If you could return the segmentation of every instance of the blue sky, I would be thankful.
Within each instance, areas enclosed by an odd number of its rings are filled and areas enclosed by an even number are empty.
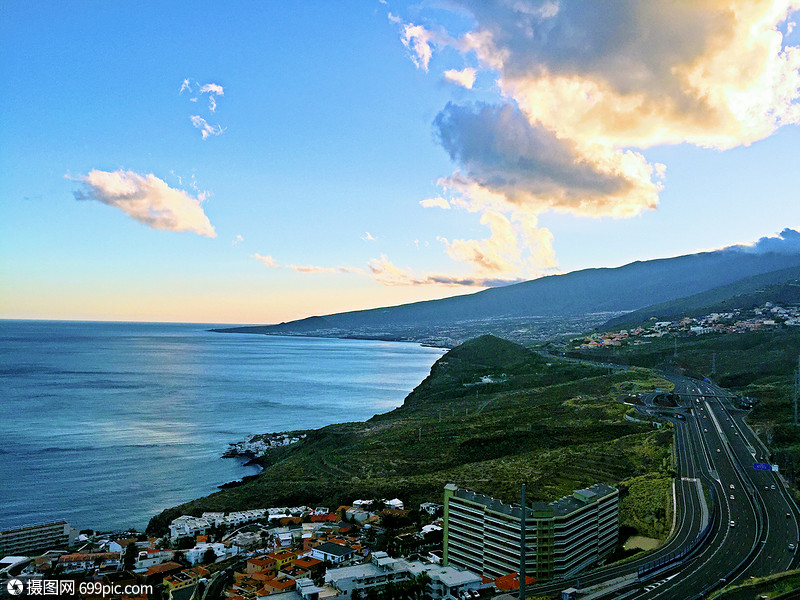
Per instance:
[[[797,43],[789,9],[777,3],[759,14],[736,14],[741,22],[760,20],[762,36],[780,35],[779,47],[753,54],[730,19],[691,29],[657,3],[622,5],[631,32],[644,20],[662,19],[662,28],[679,32],[686,57],[665,69],[666,41],[623,36],[608,26],[581,33],[582,18],[568,2],[532,2],[516,15],[504,3],[278,2],[195,3],[51,2],[25,3],[2,1],[0,71],[5,82],[0,128],[0,317],[257,323],[467,293],[498,282],[746,243],[800,224],[798,202],[797,57],[785,48]],[[737,76],[736,95],[711,49],[722,39],[734,66],[779,73],[768,81]],[[687,95],[670,77],[677,65],[698,94],[717,99],[704,106],[673,107]],[[644,108],[617,108],[634,97],[653,111],[628,128],[607,125]],[[567,79],[596,101],[593,113],[558,87]],[[572,45],[547,43],[567,26],[576,33]],[[694,82],[689,65],[712,70],[708,80]],[[204,139],[191,118],[213,132]],[[607,14],[600,21],[619,22],[619,15]],[[122,199],[120,185],[136,193]]]

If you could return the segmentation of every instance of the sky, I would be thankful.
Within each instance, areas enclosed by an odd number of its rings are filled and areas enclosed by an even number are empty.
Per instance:
[[[410,2],[382,0],[267,2],[0,2],[0,318],[247,323],[272,323],[314,315],[452,296],[547,275],[732,246],[791,239],[800,222],[798,150],[800,146],[800,35],[795,26],[800,2],[689,1],[445,0]]]

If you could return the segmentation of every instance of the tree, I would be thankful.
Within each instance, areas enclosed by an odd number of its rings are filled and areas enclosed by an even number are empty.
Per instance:
[[[362,594],[360,589],[354,589],[351,594],[351,600],[362,600]]]
[[[138,548],[136,542],[130,542],[125,548],[123,554],[123,570],[130,571],[134,568],[134,564],[137,558],[138,552]]]
[[[209,547],[204,554],[202,562],[206,564],[210,564],[215,562],[217,560],[217,556],[213,548]]]

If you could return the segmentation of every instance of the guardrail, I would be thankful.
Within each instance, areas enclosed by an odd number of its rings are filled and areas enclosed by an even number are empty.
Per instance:
[[[637,573],[639,579],[657,572],[669,567],[682,564],[688,558],[704,543],[710,534],[716,519],[716,511],[714,510],[716,502],[716,491],[713,487],[709,487],[711,494],[711,508],[709,520],[705,527],[694,539],[690,544],[682,549],[673,552],[656,560],[639,567]]]

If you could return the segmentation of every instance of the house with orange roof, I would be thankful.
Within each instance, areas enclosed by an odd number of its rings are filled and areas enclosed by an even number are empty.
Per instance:
[[[276,562],[276,568],[279,570],[285,564],[293,560],[298,556],[297,552],[289,550],[279,550],[269,553],[267,556],[274,559]]]
[[[324,561],[308,556],[302,556],[292,561],[292,564],[303,571],[306,574],[301,576],[304,577],[315,579],[320,576],[324,575],[325,569]]]
[[[251,574],[261,572],[268,572],[273,574],[276,574],[278,570],[278,562],[275,558],[268,556],[259,557],[248,559],[246,565],[246,573]]]
[[[196,566],[191,568],[183,570],[179,572],[164,578],[163,583],[165,589],[169,594],[173,590],[183,588],[197,583],[202,578],[208,578],[210,573],[207,569],[201,566]]]
[[[278,593],[288,591],[294,589],[296,586],[296,582],[293,578],[286,577],[274,578],[265,582],[263,586],[269,593]]]

